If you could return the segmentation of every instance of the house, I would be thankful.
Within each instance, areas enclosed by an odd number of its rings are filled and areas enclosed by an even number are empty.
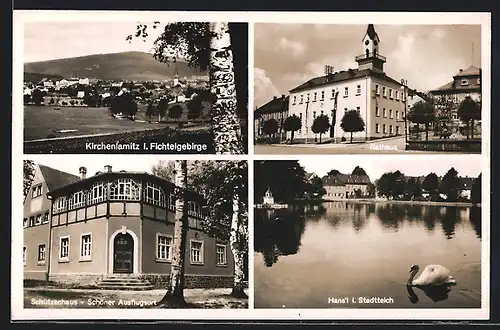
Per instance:
[[[275,119],[278,123],[278,134],[282,135],[285,134],[283,127],[284,122],[288,116],[289,102],[289,97],[284,95],[279,96],[281,97],[273,97],[273,99],[268,102],[254,111],[254,131],[255,137],[265,136],[266,135],[263,131],[263,126],[266,121],[270,119]]]
[[[80,177],[38,164],[30,192],[24,202],[24,279],[47,279],[58,282],[98,285],[103,281],[118,274],[125,279],[132,277],[147,281],[158,287],[164,287],[165,280],[169,277],[172,259],[175,207],[174,184],[154,175],[144,172],[113,171],[111,166],[105,166],[104,171],[98,172],[93,176],[86,177],[86,167],[79,167]],[[188,214],[188,226],[185,263],[186,287],[231,286],[234,264],[227,241],[211,237],[200,226],[204,215],[202,196],[188,190],[186,199]]]
[[[79,78],[78,80],[78,84],[83,85],[89,85],[90,83],[90,82],[89,78]]]
[[[322,199],[329,200],[342,200],[356,197],[356,191],[360,192],[361,196],[367,196],[368,192],[368,186],[371,182],[368,175],[361,175],[343,174],[337,171],[325,176],[322,179],[324,188],[326,192]]]
[[[289,115],[295,115],[301,119],[303,127],[294,133],[295,139],[300,140],[314,139],[315,135],[311,128],[316,117],[325,114],[329,119],[331,126],[326,135],[333,141],[339,142],[350,137],[350,133],[344,132],[340,126],[343,116],[347,111],[356,110],[365,123],[365,131],[353,133],[353,140],[367,140],[404,134],[404,114],[406,98],[406,90],[400,82],[388,76],[384,71],[384,65],[386,58],[379,53],[381,41],[373,25],[369,24],[366,32],[360,43],[362,55],[355,56],[358,68],[335,72],[332,66],[325,66],[325,75],[311,79],[290,90]]]
[[[461,177],[460,180],[460,187],[461,189],[460,196],[464,198],[469,199],[471,198],[471,194],[473,185],[476,179],[477,178],[466,177],[468,176],[464,177]]]
[[[274,204],[274,198],[270,189],[269,187],[268,190],[266,192],[264,197],[263,198],[263,204],[267,204],[270,205]]]
[[[459,105],[466,97],[470,97],[477,102],[481,103],[481,76],[482,74],[481,69],[472,65],[470,67],[464,70],[460,69],[458,73],[454,75],[452,81],[444,85],[428,92],[443,102],[449,102],[454,105],[452,112],[453,119],[457,120],[458,118],[457,110]]]

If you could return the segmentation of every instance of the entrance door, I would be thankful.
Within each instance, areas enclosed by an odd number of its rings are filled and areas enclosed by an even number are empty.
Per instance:
[[[113,273],[133,273],[133,260],[134,242],[132,236],[129,234],[120,234],[115,237],[114,242],[114,262]]]

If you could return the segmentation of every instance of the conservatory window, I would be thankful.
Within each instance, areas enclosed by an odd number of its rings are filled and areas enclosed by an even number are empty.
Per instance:
[[[85,205],[85,196],[83,192],[84,191],[79,191],[73,194],[72,194],[68,201],[68,209],[73,209],[81,207]]]
[[[107,191],[107,187],[106,183],[102,182],[97,182],[92,185],[89,196],[90,203],[96,203],[104,201],[106,199]]]
[[[66,210],[67,204],[67,200],[65,196],[63,196],[58,198],[54,201],[53,208],[53,213],[58,213]]]
[[[165,195],[162,188],[159,186],[151,183],[147,183],[146,187],[145,200],[148,203],[159,206],[164,207],[165,207]]]
[[[136,182],[131,179],[127,178],[121,178],[112,182],[110,186],[110,200],[139,200],[140,191],[139,186]]]

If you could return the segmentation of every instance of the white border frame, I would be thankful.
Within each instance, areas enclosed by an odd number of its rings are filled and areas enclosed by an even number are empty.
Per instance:
[[[182,155],[185,160],[248,160],[249,184],[249,309],[226,310],[222,313],[218,310],[155,309],[153,314],[151,310],[130,309],[125,313],[120,309],[94,309],[44,309],[44,314],[35,309],[24,309],[23,304],[23,269],[19,263],[12,263],[11,289],[12,319],[48,320],[95,319],[140,319],[144,320],[161,319],[175,320],[188,319],[196,320],[209,319],[229,320],[234,319],[259,320],[263,319],[286,320],[375,320],[485,320],[489,318],[490,260],[489,250],[490,246],[490,139],[484,138],[482,144],[482,187],[483,191],[482,224],[482,303],[480,309],[298,309],[254,309],[253,289],[254,285],[253,262],[253,159],[301,159],[300,155],[277,156],[273,155],[254,155],[254,132],[253,119],[254,97],[253,83],[254,79],[254,30],[253,23],[265,22],[282,23],[351,24],[384,24],[427,25],[474,24],[481,25],[481,60],[483,93],[482,98],[483,109],[482,128],[484,137],[490,137],[491,81],[491,13],[401,12],[220,12],[94,11],[15,11],[13,13],[13,101],[12,178],[13,196],[21,196],[22,167],[23,133],[22,75],[23,69],[23,23],[29,21],[87,21],[92,22],[115,21],[198,21],[228,21],[249,23],[249,74],[248,155]],[[22,256],[20,250],[23,240],[23,231],[16,225],[23,216],[22,199],[12,199],[13,220],[12,233],[12,258],[19,261]],[[139,266],[135,256],[139,248],[137,243],[134,248],[134,270]],[[175,160],[179,155],[164,155],[164,160]],[[41,159],[55,155],[29,156],[33,159]],[[104,160],[109,155],[98,155]],[[308,155],[319,160],[321,156]],[[77,158],[74,154],[66,157]],[[366,155],[373,158],[378,155]]]

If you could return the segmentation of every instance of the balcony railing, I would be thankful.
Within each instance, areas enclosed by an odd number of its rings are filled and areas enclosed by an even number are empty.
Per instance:
[[[355,57],[356,62],[357,61],[366,59],[375,58],[379,59],[385,62],[387,58],[379,54],[372,52],[371,53],[359,55]]]

